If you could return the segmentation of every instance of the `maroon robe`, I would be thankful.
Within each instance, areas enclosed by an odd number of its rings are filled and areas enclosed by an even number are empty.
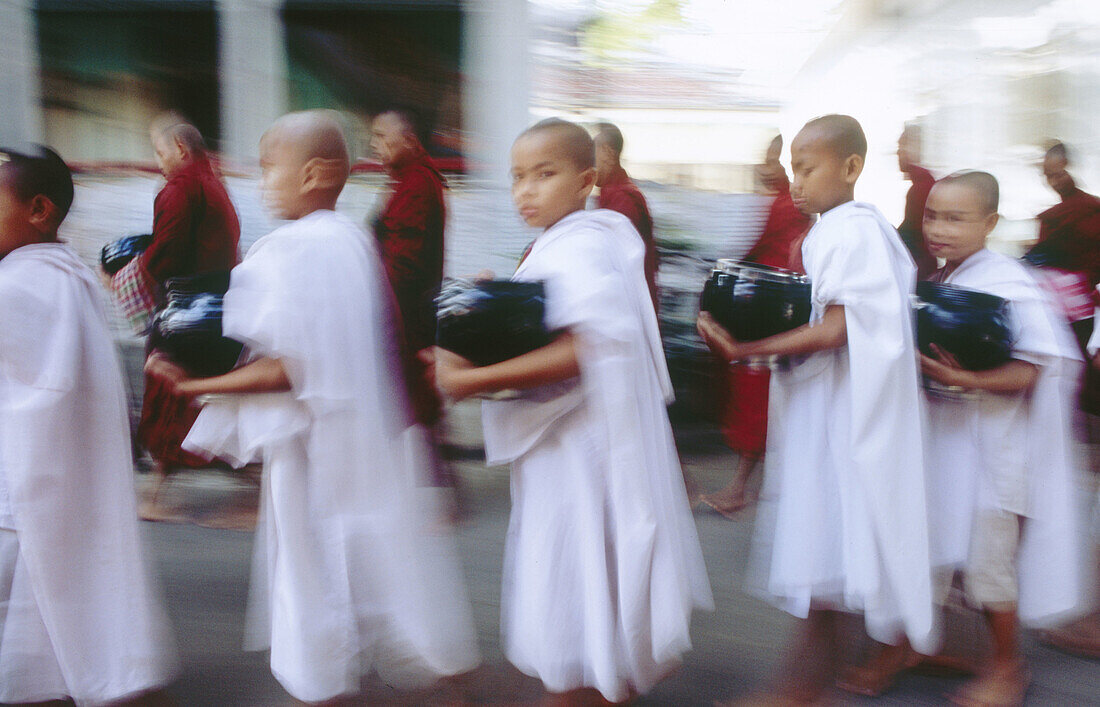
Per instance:
[[[1082,273],[1094,289],[1100,280],[1100,199],[1075,187],[1060,203],[1041,213],[1037,217],[1040,222],[1039,242],[1048,244],[1065,257],[1070,270]],[[1091,414],[1100,415],[1100,373],[1094,366],[1087,366],[1081,388],[1079,402],[1082,409]],[[1089,318],[1071,323],[1083,351],[1095,323],[1094,319]]]
[[[228,271],[237,264],[240,232],[239,220],[225,187],[206,158],[198,158],[170,177],[155,199],[152,243],[140,257],[142,265],[157,286],[156,299],[163,304],[164,285],[168,279],[215,271]],[[190,397],[174,395],[160,379],[146,375],[141,417],[138,428],[138,439],[156,461],[168,466],[202,466],[207,463],[202,458],[184,451],[180,447],[198,414],[198,409],[192,406]]]
[[[645,275],[655,309],[658,307],[658,296],[656,284],[656,275],[658,267],[658,255],[653,230],[653,222],[644,196],[622,167],[619,167],[608,176],[608,180],[601,186],[597,202],[599,208],[609,209],[625,215],[632,223],[642,238],[645,245],[644,265]]]
[[[418,422],[431,425],[439,418],[441,403],[432,385],[425,379],[425,367],[416,357],[416,352],[435,344],[436,318],[435,297],[439,290],[443,274],[445,210],[444,196],[445,180],[431,163],[426,151],[419,150],[389,168],[393,191],[373,223],[373,230],[379,244],[381,257],[396,300],[404,333],[403,354],[408,388]]]
[[[911,165],[908,173],[912,184],[907,193],[903,222],[897,229],[905,245],[913,258],[917,268],[918,279],[924,280],[937,269],[938,265],[934,256],[929,251],[923,232],[923,220],[925,205],[931,190],[936,181],[930,171],[916,165]]]
[[[723,417],[722,431],[728,445],[736,451],[756,455],[764,454],[766,440],[770,375],[767,370],[738,365],[727,367],[728,394]],[[796,208],[790,195],[789,184],[784,181],[771,207],[760,238],[744,259],[764,265],[792,269],[802,273],[800,250],[797,263],[792,256],[811,224],[811,219]]]
[[[1075,187],[1073,192],[1062,199],[1060,203],[1041,213],[1037,217],[1040,222],[1039,242],[1049,244],[1065,255],[1072,267],[1068,269],[1085,274],[1092,288],[1100,282],[1100,199]]]

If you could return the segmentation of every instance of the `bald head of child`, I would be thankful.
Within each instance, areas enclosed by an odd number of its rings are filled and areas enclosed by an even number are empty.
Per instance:
[[[35,145],[25,152],[0,148],[0,259],[18,248],[30,244],[57,241],[57,232],[73,201],[74,189],[70,171],[58,154],[42,146]]]
[[[537,123],[520,134],[512,146],[511,157],[512,195],[516,206],[527,225],[544,229],[552,226],[570,213],[583,210],[596,181],[594,141],[585,129],[567,121],[552,118]]]
[[[265,133],[260,142],[261,184],[265,202],[277,217],[289,220],[299,219],[318,210],[334,210],[336,202],[346,183],[350,169],[350,159],[344,132],[337,116],[331,111],[318,110],[287,114],[277,120]]]
[[[867,148],[867,141],[860,124],[850,116],[833,114],[820,117],[808,122],[795,137],[791,144],[792,176],[791,193],[796,205],[805,213],[823,213],[854,199],[854,186],[863,169]]]
[[[961,171],[942,178],[933,186],[926,203],[922,229],[930,251],[936,257],[945,259],[949,267],[955,267],[985,247],[986,239],[998,223],[999,187],[996,179],[990,173],[979,171]]]

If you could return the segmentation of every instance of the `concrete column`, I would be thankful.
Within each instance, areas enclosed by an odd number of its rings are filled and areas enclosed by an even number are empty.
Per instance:
[[[526,0],[470,0],[464,4],[463,31],[463,60],[464,90],[463,127],[468,139],[469,156],[482,167],[473,171],[473,175],[497,185],[508,184],[509,148],[516,135],[529,125],[530,119],[529,39]]]
[[[219,0],[218,4],[221,141],[222,151],[232,159],[248,163],[258,158],[258,140],[270,124],[287,110],[287,62],[283,24],[280,15],[282,0]]]
[[[9,145],[22,142],[41,142],[44,134],[43,116],[41,107],[40,68],[37,38],[37,25],[34,14],[34,0],[6,0],[0,3],[0,98],[0,144]]]

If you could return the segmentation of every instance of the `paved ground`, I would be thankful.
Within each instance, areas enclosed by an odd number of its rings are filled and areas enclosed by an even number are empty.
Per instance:
[[[184,657],[184,673],[169,691],[183,705],[257,705],[292,704],[269,673],[264,654],[245,654],[241,649],[251,538],[248,532],[205,528],[185,523],[148,523],[144,526],[155,555]],[[697,615],[692,629],[694,648],[679,671],[637,703],[643,705],[703,705],[765,687],[777,666],[792,623],[787,616],[741,591],[752,525],[751,511],[733,522],[707,511],[698,511],[696,519],[716,601],[716,611]],[[466,515],[457,532],[485,664],[457,688],[469,701],[479,704],[524,704],[539,696],[539,684],[507,666],[499,647],[499,587],[503,544],[509,506],[506,470],[486,467],[478,458],[477,407],[466,404],[452,414],[452,457],[464,483]],[[1041,705],[1100,704],[1100,664],[1061,654],[1043,647],[1027,636],[1024,647],[1035,677],[1028,704]],[[180,517],[211,525],[255,501],[254,486],[232,475],[214,471],[188,473],[172,479],[162,498]],[[706,489],[719,486],[733,461],[712,430],[696,424],[683,426],[678,436],[685,467]],[[885,705],[944,704],[943,695],[961,683],[956,679],[906,676],[891,694],[877,702]],[[366,681],[364,695],[356,704],[441,704],[458,694],[454,691],[396,695],[378,682]],[[985,645],[981,623],[972,615],[957,611],[951,616],[952,644],[976,647]],[[873,702],[836,694],[839,705]],[[147,492],[148,477],[143,476],[140,485]]]

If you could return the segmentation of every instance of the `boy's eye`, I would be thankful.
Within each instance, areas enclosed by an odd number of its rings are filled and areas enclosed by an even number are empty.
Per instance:
[[[554,176],[554,173],[551,171],[544,171],[539,174],[539,177],[545,179]]]

